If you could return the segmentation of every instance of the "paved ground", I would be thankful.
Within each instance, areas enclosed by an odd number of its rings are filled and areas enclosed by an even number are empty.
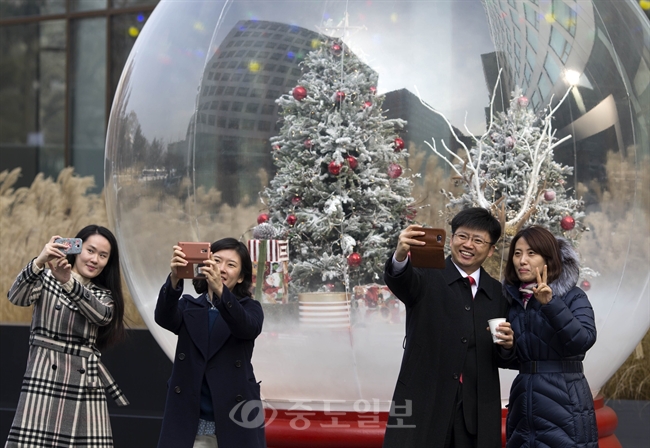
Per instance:
[[[605,404],[610,407],[616,412],[618,419],[618,426],[615,433],[623,448],[647,448],[650,444],[650,401],[620,400],[606,400]]]

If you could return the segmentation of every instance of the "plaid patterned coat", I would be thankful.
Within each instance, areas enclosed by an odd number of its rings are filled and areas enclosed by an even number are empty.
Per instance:
[[[99,359],[101,354],[95,346],[98,327],[109,323],[113,315],[113,303],[110,292],[91,283],[85,287],[75,278],[71,291],[67,292],[48,270],[39,270],[31,261],[17,277],[8,294],[9,300],[19,306],[34,305],[31,328],[29,357],[17,409],[5,447],[113,447],[113,442],[106,398],[107,392],[116,400],[118,405],[127,405],[128,401]]]

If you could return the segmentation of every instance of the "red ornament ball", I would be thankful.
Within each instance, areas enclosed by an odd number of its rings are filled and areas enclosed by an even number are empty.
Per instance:
[[[307,92],[305,88],[301,86],[298,86],[293,89],[292,94],[293,98],[299,101],[303,100],[307,96]]]
[[[338,43],[334,43],[330,48],[331,52],[334,56],[340,56],[343,50],[342,46],[339,44]]]
[[[556,197],[556,192],[553,190],[546,190],[544,193],[544,199],[549,202],[554,200]]]
[[[298,196],[294,196],[291,200],[292,205],[297,206],[302,202],[302,199]]]
[[[388,172],[389,176],[391,179],[395,179],[402,175],[402,167],[398,164],[393,163],[389,165]]]
[[[361,264],[362,260],[361,255],[357,253],[353,253],[348,256],[347,261],[348,261],[348,265],[352,267],[357,267]]]
[[[581,289],[582,289],[585,291],[589,291],[591,287],[591,285],[589,281],[585,280],[583,280],[580,285]]]
[[[509,136],[505,138],[505,143],[506,147],[510,149],[514,148],[515,144],[515,140],[513,137]]]
[[[340,172],[341,168],[341,164],[335,161],[333,161],[329,163],[328,168],[329,173],[335,176],[337,176]]]
[[[313,143],[310,139],[306,139],[304,142],[304,147],[308,149],[312,148],[313,147]]]
[[[350,155],[346,157],[346,159],[349,165],[350,169],[354,170],[357,168],[358,164],[357,159],[353,156]]]
[[[266,213],[262,213],[258,215],[257,219],[257,223],[260,224],[268,222],[269,218],[269,215]]]
[[[520,107],[525,108],[528,106],[529,102],[528,98],[524,96],[522,96],[518,98],[517,101]]]
[[[281,149],[281,146],[276,144],[277,145],[273,145],[272,148],[275,151],[277,151]]]
[[[369,89],[370,91],[373,95],[376,94],[377,89],[376,88],[375,86],[371,86]]]
[[[333,283],[327,283],[325,286],[327,290],[331,292],[334,291],[335,287],[335,284]]]
[[[399,152],[404,149],[405,145],[403,139],[399,138],[395,138],[394,143],[394,148],[395,152]]]
[[[341,91],[337,91],[335,94],[335,95],[334,99],[336,103],[340,103],[344,101],[346,96],[345,92]]]
[[[569,231],[567,230],[572,230],[575,226],[575,220],[573,217],[569,216],[564,216],[566,217],[563,217],[560,224],[562,228],[563,229]]]
[[[368,101],[364,102],[364,103],[362,107],[362,109],[366,109],[372,106],[372,102]]]
[[[286,222],[291,226],[295,225],[296,221],[297,223],[297,218],[295,215],[291,214],[292,215],[288,215],[286,219]]]

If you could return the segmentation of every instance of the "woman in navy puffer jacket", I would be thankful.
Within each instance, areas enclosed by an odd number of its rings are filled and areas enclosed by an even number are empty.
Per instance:
[[[536,226],[532,226],[518,232],[512,241],[505,271],[504,289],[513,300],[509,317],[515,337],[518,364],[512,367],[520,370],[511,387],[506,432],[508,448],[521,447],[565,447],[598,448],[598,437],[592,395],[581,365],[586,352],[597,341],[593,310],[585,292],[576,286],[579,275],[579,262],[577,254],[568,241],[556,238],[546,229]]]

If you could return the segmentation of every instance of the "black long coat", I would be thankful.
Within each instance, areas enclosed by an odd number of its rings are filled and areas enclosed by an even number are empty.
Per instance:
[[[507,365],[514,352],[505,350],[493,343],[490,333],[486,329],[488,319],[507,316],[509,304],[503,295],[501,285],[481,268],[478,289],[473,302],[469,281],[462,276],[448,256],[445,269],[414,269],[409,262],[405,271],[396,276],[392,276],[392,255],[386,264],[384,276],[387,286],[406,306],[406,328],[405,349],[391,408],[384,441],[384,448],[397,447],[402,448],[443,447],[455,408],[460,373],[467,374],[465,360],[472,331],[475,335],[476,351],[476,362],[474,370],[476,389],[474,405],[478,412],[477,426],[478,446],[482,448],[501,447],[501,406],[498,367]]]
[[[155,311],[155,321],[164,328],[178,335],[172,375],[169,381],[162,427],[158,448],[192,448],[195,439],[199,422],[201,385],[205,374],[211,391],[218,444],[220,448],[266,447],[264,428],[263,410],[260,399],[260,387],[256,380],[251,362],[255,338],[262,332],[263,313],[260,303],[249,297],[238,298],[224,286],[221,300],[215,304],[219,314],[209,334],[209,305],[206,293],[196,298],[189,295],[181,296],[183,288],[182,279],[174,290],[168,277],[160,292]]]

